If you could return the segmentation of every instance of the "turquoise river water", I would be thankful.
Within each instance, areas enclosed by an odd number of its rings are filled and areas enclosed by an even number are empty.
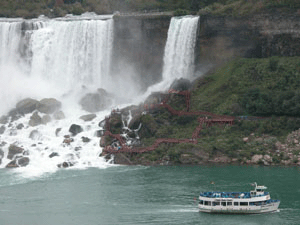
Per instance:
[[[16,171],[4,169],[0,170],[0,225],[99,225],[126,224],[130,225],[141,224],[187,224],[242,224],[246,225],[263,224],[300,224],[300,168],[228,166],[174,166],[166,167],[122,166],[114,166],[104,169],[90,168],[85,170],[63,169],[51,174],[47,174],[37,178],[26,178]],[[256,182],[267,186],[272,198],[281,200],[280,211],[275,213],[258,215],[216,215],[199,213],[193,197],[197,197],[200,191],[218,190],[227,191],[247,191],[251,189],[250,182]],[[211,181],[215,181],[215,185],[210,185]]]

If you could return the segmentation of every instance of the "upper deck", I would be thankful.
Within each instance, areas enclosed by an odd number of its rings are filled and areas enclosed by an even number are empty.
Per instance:
[[[261,192],[258,194],[253,195],[252,193],[248,192],[201,192],[200,195],[200,197],[211,198],[229,198],[244,199],[258,197],[268,196],[269,194],[269,192]]]

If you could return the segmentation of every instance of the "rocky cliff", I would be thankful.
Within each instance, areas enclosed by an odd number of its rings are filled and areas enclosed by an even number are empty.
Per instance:
[[[113,63],[112,68],[113,74],[120,74],[122,71],[122,77],[125,74],[135,75],[136,81],[140,82],[142,90],[150,85],[158,82],[161,78],[163,62],[164,48],[167,36],[171,16],[155,16],[151,17],[133,16],[119,16],[114,18],[114,37]]]
[[[291,13],[281,13],[274,11],[273,13],[259,14],[239,18],[228,16],[201,15],[197,36],[196,57],[196,70],[200,70],[209,64],[214,65],[229,61],[233,58],[237,57],[256,58],[261,58],[273,56],[300,56],[300,15]],[[143,79],[142,89],[143,88],[160,80],[163,63],[164,46],[165,46],[171,16],[119,16],[114,19],[114,36],[113,70],[115,75],[125,70],[129,73],[135,73],[137,81]],[[126,69],[123,65],[127,65]]]
[[[198,37],[197,50],[197,63],[201,65],[208,62],[213,63],[218,63],[228,61],[234,57],[261,58],[273,56],[300,56],[300,15],[298,14],[284,13],[286,14],[274,12],[275,13],[262,14],[258,14],[246,17],[240,18],[207,15],[201,16],[201,25]]]

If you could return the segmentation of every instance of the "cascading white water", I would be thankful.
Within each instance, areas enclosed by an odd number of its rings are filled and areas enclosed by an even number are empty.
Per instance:
[[[95,138],[95,131],[99,129],[97,121],[101,121],[109,113],[110,109],[98,113],[95,121],[84,122],[78,118],[87,112],[82,110],[71,98],[62,96],[71,92],[81,92],[87,89],[91,90],[102,87],[108,90],[114,86],[109,73],[113,39],[113,22],[112,18],[101,20],[93,18],[82,18],[77,18],[51,20],[44,18],[27,21],[22,20],[6,21],[0,21],[0,99],[1,103],[0,110],[1,115],[6,110],[13,108],[16,102],[27,97],[39,99],[53,97],[63,102],[63,110],[66,115],[65,120],[54,120],[46,125],[40,125],[36,127],[27,126],[31,114],[27,114],[18,120],[5,124],[5,131],[0,137],[0,148],[5,152],[0,167],[4,167],[10,162],[7,158],[9,144],[15,143],[29,153],[30,163],[27,167],[19,168],[22,174],[26,173],[30,176],[34,175],[38,176],[46,172],[51,172],[57,170],[57,164],[67,161],[75,162],[75,168],[95,166],[100,167],[108,166],[103,159],[98,157],[101,150],[99,146],[99,138]],[[153,89],[148,90],[165,90],[175,78],[188,78],[192,76],[194,71],[194,52],[197,26],[199,17],[176,17],[171,20],[165,51],[162,82]],[[72,123],[81,125],[85,131],[74,137],[74,142],[69,144],[63,143],[64,135],[69,133],[68,129]],[[81,137],[92,138],[89,142],[83,143]],[[21,130],[17,128],[20,123],[26,126]],[[49,158],[50,153],[55,153],[57,157]],[[57,128],[61,129],[58,135],[54,134]],[[37,132],[33,137],[29,138],[31,132]],[[9,143],[1,147],[3,141]]]
[[[42,18],[31,20],[18,19],[14,20],[0,20],[0,99],[1,103],[0,110],[1,116],[14,107],[17,101],[28,97],[38,99],[55,97],[62,102],[62,109],[67,118],[60,120],[56,120],[52,118],[52,122],[34,127],[28,125],[31,114],[27,114],[22,118],[0,126],[6,129],[0,137],[0,148],[4,153],[4,157],[0,155],[1,167],[5,167],[11,160],[7,159],[9,145],[14,144],[23,148],[25,152],[29,153],[30,162],[28,166],[18,169],[23,175],[38,176],[46,172],[56,171],[58,163],[67,162],[75,162],[77,168],[94,166],[99,167],[106,167],[105,159],[99,158],[101,150],[99,146],[99,138],[95,137],[95,132],[99,129],[98,124],[110,111],[109,109],[98,113],[95,121],[85,122],[78,117],[88,113],[81,109],[78,102],[84,91],[94,91],[98,88],[109,89],[109,75],[113,38],[113,21],[112,16],[106,16],[104,21],[94,16],[85,18],[64,18],[53,20]],[[69,144],[63,143],[64,135],[69,134],[68,128],[74,123],[82,126],[84,131],[79,135],[73,138],[73,142]],[[87,137],[91,141],[83,142],[81,137]],[[55,130],[61,128],[60,134],[55,134]],[[48,157],[52,153],[56,153],[56,157]],[[20,129],[16,127],[21,124],[25,127]],[[37,134],[29,137],[32,132]]]
[[[190,79],[193,77],[195,68],[194,63],[195,57],[194,53],[195,49],[197,34],[198,23],[200,16],[185,16],[183,17],[172,17],[169,28],[167,40],[164,52],[164,61],[162,78],[161,82],[150,87],[148,89],[143,98],[147,96],[152,92],[165,90],[170,87],[171,83],[176,79],[181,78],[185,78]]]
[[[163,80],[173,81],[176,78],[189,78],[193,75],[194,69],[194,53],[196,41],[196,36],[199,17],[184,16],[186,17],[172,17],[170,25],[168,32],[168,37],[167,42],[165,48],[164,60],[163,75]]]
[[[42,76],[48,80],[57,84],[61,84],[65,87],[73,88],[79,84],[83,86],[87,86],[92,85],[96,88],[102,87],[103,88],[107,86],[107,78],[109,78],[109,71],[113,37],[112,34],[112,20],[105,21],[101,20],[64,21],[59,21],[51,20],[44,23],[43,28],[38,30],[32,34],[31,39],[32,60],[31,63],[31,75],[36,76]]]

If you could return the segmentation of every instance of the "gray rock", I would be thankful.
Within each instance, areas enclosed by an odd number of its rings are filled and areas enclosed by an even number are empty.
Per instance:
[[[170,89],[177,90],[175,91],[180,91],[189,90],[190,89],[192,85],[190,81],[189,80],[184,78],[182,78],[174,80],[170,87]]]
[[[61,108],[61,102],[53,98],[46,98],[39,101],[39,102],[37,106],[37,110],[42,113],[49,114],[51,114],[57,111]]]
[[[57,128],[55,132],[55,135],[58,136],[59,136],[59,134],[62,129],[63,128]]]
[[[86,143],[91,141],[91,139],[87,137],[81,137],[82,141]]]
[[[69,132],[72,133],[73,136],[75,136],[79,133],[83,131],[82,127],[80,125],[72,124],[70,128],[69,127]]]
[[[28,165],[30,161],[31,160],[27,157],[21,157],[21,158],[13,160],[6,165],[6,168],[11,168],[24,167]]]
[[[96,114],[86,114],[88,115],[84,115],[79,118],[85,121],[92,121],[95,117],[96,119]]]
[[[0,127],[0,134],[3,134],[4,133],[6,129],[4,125]]]
[[[56,156],[58,156],[60,155],[56,152],[52,152],[49,156],[49,158],[52,158]]]
[[[31,131],[31,132],[29,136],[30,139],[35,140],[39,140],[42,136],[42,135],[38,130],[35,130]]]
[[[79,102],[83,109],[91,113],[100,111],[106,108],[111,105],[112,102],[111,97],[104,89],[98,89],[96,93],[89,93],[84,96]]]
[[[65,119],[65,115],[62,111],[57,111],[59,112],[55,112],[53,115],[54,119],[59,120]]]
[[[16,109],[18,113],[23,114],[31,113],[35,110],[37,109],[37,104],[40,103],[36,100],[29,98],[27,98],[22,100],[16,104]]]
[[[15,127],[19,130],[23,129],[24,127],[25,126],[21,123],[19,124]]]
[[[36,126],[41,124],[42,123],[42,119],[38,114],[38,112],[35,112],[30,118],[29,125],[32,126]]]
[[[0,147],[0,166],[2,164],[2,160],[4,156],[4,152]]]
[[[11,144],[8,149],[9,150],[8,153],[7,158],[12,160],[15,156],[15,155],[23,153],[24,149],[13,144]]]
[[[8,123],[8,118],[9,120],[8,116],[1,116],[0,119],[0,124],[4,124]]]
[[[51,122],[51,117],[48,115],[44,115],[41,120],[42,124],[46,124],[45,125],[50,122]]]

